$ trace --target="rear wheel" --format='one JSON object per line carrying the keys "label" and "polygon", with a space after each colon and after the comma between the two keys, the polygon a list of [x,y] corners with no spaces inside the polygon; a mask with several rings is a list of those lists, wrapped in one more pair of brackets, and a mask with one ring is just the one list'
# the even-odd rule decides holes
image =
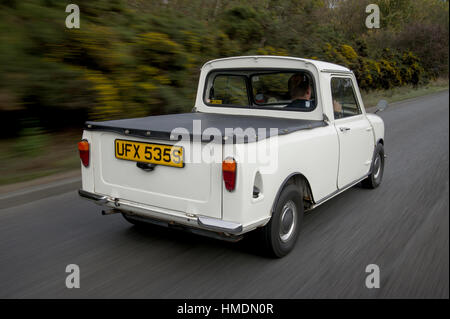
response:
{"label": "rear wheel", "polygon": [[385,161],[384,149],[383,144],[379,143],[376,148],[375,152],[375,156],[374,160],[371,174],[364,180],[361,183],[363,187],[373,189],[379,186],[381,183],[384,171],[384,159]]}
{"label": "rear wheel", "polygon": [[290,184],[285,187],[282,191],[271,219],[267,225],[262,228],[262,234],[266,249],[269,254],[275,257],[282,257],[288,254],[293,248],[297,240],[304,211],[302,197],[301,193],[296,185]]}

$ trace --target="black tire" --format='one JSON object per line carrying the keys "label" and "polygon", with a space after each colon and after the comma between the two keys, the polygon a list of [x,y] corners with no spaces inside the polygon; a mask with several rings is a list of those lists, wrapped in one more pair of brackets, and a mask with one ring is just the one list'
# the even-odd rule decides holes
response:
{"label": "black tire", "polygon": [[293,248],[298,238],[300,227],[303,217],[304,211],[302,195],[297,186],[293,184],[289,184],[283,189],[281,193],[270,221],[263,227],[261,231],[267,254],[279,258],[288,254]]}
{"label": "black tire", "polygon": [[378,187],[381,183],[384,171],[385,156],[384,152],[384,148],[382,144],[380,143],[379,142],[375,150],[375,155],[373,161],[372,171],[370,175],[364,180],[362,181],[361,185],[365,188],[374,189]]}

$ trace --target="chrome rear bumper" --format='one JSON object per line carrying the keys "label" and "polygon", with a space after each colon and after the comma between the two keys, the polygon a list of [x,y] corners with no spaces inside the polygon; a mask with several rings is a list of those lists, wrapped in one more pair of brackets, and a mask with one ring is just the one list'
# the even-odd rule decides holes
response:
{"label": "chrome rear bumper", "polygon": [[107,204],[109,201],[107,196],[95,194],[95,193],[88,192],[81,189],[79,191],[78,189],[79,196],[91,200],[100,205]]}
{"label": "chrome rear bumper", "polygon": [[222,232],[226,232],[232,234],[237,234],[241,233],[243,229],[242,225],[238,223],[220,220],[221,219],[212,218],[204,216],[197,216],[197,221],[199,226],[210,230]]}
{"label": "chrome rear bumper", "polygon": [[80,189],[78,192],[81,197],[92,201],[100,205],[105,205],[128,214],[139,216],[141,218],[148,218],[160,220],[164,222],[172,223],[172,222],[186,226],[199,228],[215,232],[224,233],[232,235],[238,235],[242,234],[243,230],[242,224],[223,220],[206,216],[198,215],[193,217],[184,215],[179,212],[173,212],[155,208],[144,205],[110,197],[105,195],[101,195],[85,191]]}

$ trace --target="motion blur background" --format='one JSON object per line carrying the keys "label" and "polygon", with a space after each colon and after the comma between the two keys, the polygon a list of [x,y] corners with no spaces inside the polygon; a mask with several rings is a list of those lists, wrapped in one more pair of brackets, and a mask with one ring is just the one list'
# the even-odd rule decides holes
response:
{"label": "motion blur background", "polygon": [[[355,72],[367,106],[374,105],[380,97],[393,101],[448,88],[449,28],[448,2],[440,0],[243,0],[76,0],[72,1],[50,0],[1,0],[0,8],[0,186],[79,168],[79,161],[76,147],[85,119],[101,120],[190,111],[193,106],[200,66],[208,60],[228,56],[262,54],[294,56],[328,61],[347,66]],[[381,29],[368,29],[364,23],[368,14],[364,11],[369,3],[378,3],[381,13]],[[65,25],[67,14],[64,9],[71,2],[80,7],[80,29],[68,29]]]}

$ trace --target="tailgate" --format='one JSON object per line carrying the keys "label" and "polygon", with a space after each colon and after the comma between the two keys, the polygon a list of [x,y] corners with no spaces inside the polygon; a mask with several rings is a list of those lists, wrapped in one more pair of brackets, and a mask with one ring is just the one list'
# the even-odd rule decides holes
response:
{"label": "tailgate", "polygon": [[[102,194],[143,204],[185,213],[221,218],[221,195],[222,191],[221,172],[221,163],[190,163],[185,160],[184,168],[158,165],[151,171],[146,171],[138,167],[135,161],[119,159],[115,155],[115,139],[137,142],[171,145],[176,143],[172,141],[161,141],[120,135],[112,132],[98,132],[93,132],[92,155],[94,174],[94,189],[96,193]],[[190,148],[192,142],[177,143],[185,149]],[[202,147],[208,147],[206,143]]]}

